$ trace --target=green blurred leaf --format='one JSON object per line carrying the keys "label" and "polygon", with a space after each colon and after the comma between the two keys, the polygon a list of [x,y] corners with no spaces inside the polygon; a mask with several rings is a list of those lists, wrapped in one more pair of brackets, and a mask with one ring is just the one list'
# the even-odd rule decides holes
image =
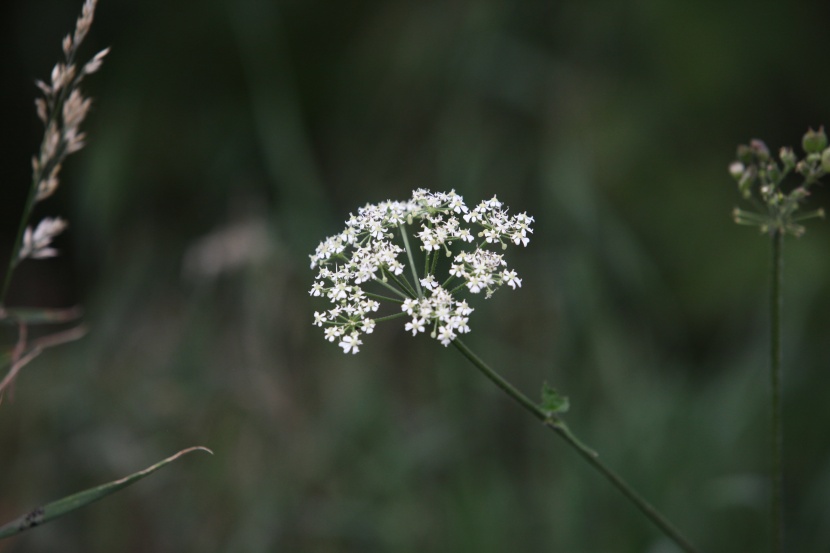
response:
{"label": "green blurred leaf", "polygon": [[82,314],[82,310],[78,307],[64,309],[48,309],[26,308],[4,309],[0,307],[0,322],[7,324],[16,324],[21,322],[29,324],[41,324],[46,323],[50,324],[70,322],[78,319]]}
{"label": "green blurred leaf", "polygon": [[198,446],[185,449],[145,469],[118,480],[107,483],[69,496],[37,508],[26,514],[0,527],[0,539],[14,535],[62,516],[122,489],[149,475],[182,456],[192,451],[201,450],[212,454],[212,451],[204,447]]}
{"label": "green blurred leaf", "polygon": [[569,408],[569,401],[568,397],[562,395],[545,381],[542,388],[542,401],[539,407],[549,416],[567,412]]}

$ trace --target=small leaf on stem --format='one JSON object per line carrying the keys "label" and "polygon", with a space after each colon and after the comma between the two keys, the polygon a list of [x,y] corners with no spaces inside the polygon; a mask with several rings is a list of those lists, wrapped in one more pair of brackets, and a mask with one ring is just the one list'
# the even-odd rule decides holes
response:
{"label": "small leaf on stem", "polygon": [[545,381],[542,388],[542,401],[540,404],[540,408],[545,412],[548,417],[567,412],[569,408],[569,401],[568,397],[562,395]]}

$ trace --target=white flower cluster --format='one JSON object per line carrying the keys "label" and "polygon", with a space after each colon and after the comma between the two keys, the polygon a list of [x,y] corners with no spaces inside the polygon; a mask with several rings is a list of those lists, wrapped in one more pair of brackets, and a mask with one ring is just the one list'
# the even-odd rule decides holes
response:
{"label": "white flower cluster", "polygon": [[[508,244],[527,246],[533,218],[524,213],[512,216],[495,196],[470,210],[456,192],[436,193],[419,188],[407,202],[390,201],[367,205],[351,215],[343,231],[324,240],[310,257],[312,269],[317,268],[318,273],[310,291],[311,296],[327,298],[334,305],[330,310],[314,313],[314,325],[325,328],[325,339],[337,343],[347,353],[357,353],[362,342],[360,336],[373,332],[381,300],[400,304],[400,312],[389,317],[410,316],[404,328],[414,335],[430,330],[431,336],[447,346],[460,334],[469,332],[468,319],[473,310],[465,300],[455,299],[454,294],[464,288],[475,295],[483,291],[488,299],[496,289],[505,284],[514,289],[521,286],[521,280],[513,270],[507,269],[503,256],[487,248],[497,244],[504,250]],[[419,225],[414,235],[420,242],[420,250],[424,252],[424,275],[418,278],[415,266],[411,266],[412,281],[405,274],[406,266],[400,257],[405,253],[410,265],[415,264],[406,229],[406,225]],[[435,274],[441,253],[453,259],[444,281],[440,283]],[[390,290],[397,297],[388,297],[363,289],[370,282],[377,291]],[[393,242],[398,231],[404,248]],[[453,256],[451,248],[467,247]]]}

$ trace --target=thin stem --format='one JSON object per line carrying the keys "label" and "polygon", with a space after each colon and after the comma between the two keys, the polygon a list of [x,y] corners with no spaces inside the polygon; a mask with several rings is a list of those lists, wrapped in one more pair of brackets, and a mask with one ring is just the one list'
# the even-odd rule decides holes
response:
{"label": "thin stem", "polygon": [[422,299],[423,295],[418,276],[415,267],[413,256],[404,224],[401,224],[399,228],[408,258],[414,281],[417,292],[417,297]]}
{"label": "thin stem", "polygon": [[771,522],[771,552],[776,553],[783,551],[783,420],[781,394],[782,390],[782,360],[781,331],[783,254],[783,231],[777,230],[772,233],[771,281],[770,286],[770,370],[771,404],[770,432],[771,484],[770,508]]}
{"label": "thin stem", "polygon": [[800,214],[802,215],[792,217],[792,222],[797,222],[814,218],[822,218],[825,216],[825,212],[823,208],[820,208],[806,213]]}
{"label": "thin stem", "polygon": [[[403,303],[403,301],[397,298],[394,298],[375,293],[369,292],[365,292],[366,296],[373,299],[380,301],[386,301],[396,303]],[[403,299],[406,299],[405,295]]]}
{"label": "thin stem", "polygon": [[399,277],[393,273],[387,270],[383,270],[383,274],[389,279],[390,279],[402,289],[405,294],[400,295],[405,298],[410,297],[416,297],[416,293],[412,286],[403,274],[400,279]]}
{"label": "thin stem", "polygon": [[409,297],[405,293],[399,290],[382,279],[375,278],[374,281],[383,286],[404,299],[406,299]]}
{"label": "thin stem", "polygon": [[543,423],[547,427],[554,431],[570,445],[592,466],[597,470],[680,548],[687,553],[700,553],[681,533],[649,503],[634,490],[620,477],[600,460],[597,453],[580,441],[570,430],[564,421],[557,417],[546,412],[486,364],[460,340],[456,338],[452,343],[466,358],[490,380],[524,408]]}
{"label": "thin stem", "polygon": [[374,319],[376,323],[382,322],[395,319],[400,318],[406,315],[405,311],[400,313],[397,313],[381,317]]}
{"label": "thin stem", "polygon": [[24,234],[36,201],[38,186],[43,171],[35,171],[19,224],[15,240],[13,244],[3,282],[0,292],[0,305],[4,305],[5,300],[11,281],[13,273],[18,263],[18,257],[23,240]]}

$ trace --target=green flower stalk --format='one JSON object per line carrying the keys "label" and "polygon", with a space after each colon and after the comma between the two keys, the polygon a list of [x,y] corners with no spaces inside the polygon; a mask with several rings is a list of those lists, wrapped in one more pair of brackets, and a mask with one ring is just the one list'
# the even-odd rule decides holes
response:
{"label": "green flower stalk", "polygon": [[[509,215],[508,210],[495,196],[470,210],[462,197],[454,192],[434,193],[420,188],[405,202],[388,201],[363,207],[350,217],[343,232],[323,240],[311,257],[311,268],[319,270],[309,295],[328,299],[332,307],[314,314],[314,325],[323,328],[326,339],[339,345],[345,353],[357,353],[362,343],[361,336],[372,333],[377,322],[403,317],[408,318],[403,328],[414,335],[427,332],[444,346],[452,345],[486,377],[527,411],[569,444],[686,553],[696,553],[696,549],[664,517],[600,460],[597,453],[576,438],[562,418],[569,402],[547,385],[543,386],[542,403],[536,404],[486,364],[461,341],[460,335],[470,332],[469,317],[474,310],[461,295],[490,297],[497,289],[506,286],[517,290],[523,283],[514,270],[508,268],[501,251],[511,246],[527,246],[535,219],[525,213]],[[393,304],[395,313],[382,317],[374,316],[383,302]],[[413,243],[423,252],[423,275],[418,274]],[[448,267],[441,266],[440,258],[449,260]],[[413,277],[407,277],[406,261]],[[403,247],[393,241],[399,236]]]}
{"label": "green flower stalk", "polygon": [[[771,156],[765,143],[757,139],[738,147],[737,158],[729,167],[729,172],[736,181],[742,197],[752,203],[755,209],[751,212],[736,207],[732,216],[737,224],[758,226],[761,232],[769,235],[771,244],[770,285],[770,430],[770,530],[771,552],[780,553],[784,547],[783,486],[784,478],[783,457],[782,358],[782,310],[783,238],[788,234],[798,237],[804,234],[805,228],[800,222],[825,215],[823,208],[799,214],[800,206],[809,195],[809,188],[830,171],[830,149],[823,127],[816,131],[809,129],[801,139],[805,157],[799,161],[792,148],[781,148],[777,160]],[[794,173],[802,178],[801,184],[788,189],[784,187],[784,181]]]}

